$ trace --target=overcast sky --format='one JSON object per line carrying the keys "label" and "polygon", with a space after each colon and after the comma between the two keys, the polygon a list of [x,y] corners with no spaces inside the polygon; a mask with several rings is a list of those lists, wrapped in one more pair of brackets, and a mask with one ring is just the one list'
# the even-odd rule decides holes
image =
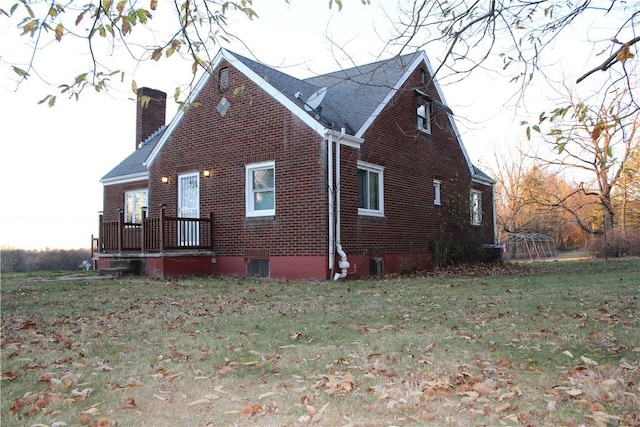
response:
{"label": "overcast sky", "polygon": [[[60,95],[53,109],[36,103],[47,94],[55,92],[55,87],[49,87],[33,77],[16,88],[15,76],[6,63],[0,62],[0,204],[0,246],[30,249],[51,248],[89,248],[91,234],[98,233],[98,212],[102,210],[103,187],[98,180],[135,149],[135,104],[130,87],[131,76],[107,94],[96,94],[89,90],[82,94],[79,101],[70,101]],[[245,43],[233,42],[225,46],[231,50],[255,58],[297,77],[306,77],[335,70],[341,66],[345,68],[388,58],[398,51],[391,48],[384,49],[384,37],[391,34],[387,14],[398,16],[389,2],[385,2],[386,12],[375,2],[370,6],[362,6],[359,1],[345,1],[342,12],[328,9],[328,2],[323,0],[294,0],[288,5],[283,1],[254,0],[254,7],[260,18],[250,22],[243,19],[232,20],[229,27]],[[515,88],[506,81],[479,71],[473,78],[456,84],[443,86],[444,95],[455,114],[469,155],[475,164],[490,162],[492,146],[512,143],[523,135],[511,108],[505,107]],[[171,96],[176,86],[189,80],[190,67],[161,61],[143,64],[135,68],[137,87],[147,86],[165,91]],[[74,64],[83,60],[63,42],[52,43],[46,53],[50,66],[61,76],[74,76]],[[0,20],[0,58],[10,58],[21,45],[15,29],[1,26],[7,21]],[[169,100],[167,124],[177,110]],[[571,78],[571,70],[560,70]],[[336,46],[344,48],[348,55],[341,52]]]}

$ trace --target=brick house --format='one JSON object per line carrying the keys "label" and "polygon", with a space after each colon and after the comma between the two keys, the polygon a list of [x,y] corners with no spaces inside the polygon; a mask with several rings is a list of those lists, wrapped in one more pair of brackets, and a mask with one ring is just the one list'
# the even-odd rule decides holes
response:
{"label": "brick house", "polygon": [[448,108],[423,51],[302,80],[226,50],[220,51],[187,100],[188,108],[182,109],[165,125],[166,94],[149,88],[139,88],[135,151],[103,177],[104,203],[98,242],[98,268],[108,270],[124,259],[133,261],[142,274],[161,276],[204,274],[254,275],[278,279],[320,279],[367,276],[428,269],[459,252],[471,253],[496,242],[492,179],[472,165],[457,131],[452,111]]}

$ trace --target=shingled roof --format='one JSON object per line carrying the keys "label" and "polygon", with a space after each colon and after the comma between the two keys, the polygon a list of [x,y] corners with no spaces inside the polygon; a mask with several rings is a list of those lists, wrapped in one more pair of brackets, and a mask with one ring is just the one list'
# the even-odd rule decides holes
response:
{"label": "shingled roof", "polygon": [[148,170],[144,163],[161,138],[167,127],[163,125],[158,129],[144,141],[142,142],[140,147],[127,157],[103,177],[100,181],[106,184],[115,179],[121,181],[127,177],[133,179],[146,179],[146,175]]}
{"label": "shingled roof", "polygon": [[318,111],[306,111],[311,115],[318,118],[328,128],[340,130],[344,128],[347,133],[353,135],[360,133],[364,125],[393,89],[397,88],[403,77],[420,53],[416,52],[364,65],[338,71],[301,80],[242,56],[234,53],[232,55],[297,105],[304,107],[304,101],[323,88],[328,89]]}
{"label": "shingled roof", "polygon": [[[304,79],[299,79],[241,55],[222,49],[211,64],[215,69],[223,59],[235,66],[239,67],[264,89],[298,115],[324,135],[327,129],[339,131],[344,130],[346,134],[359,138],[363,135],[368,125],[399,88],[416,65],[416,61],[425,60],[429,68],[428,60],[423,52],[416,52]],[[137,150],[102,178],[103,183],[142,176],[148,172],[148,167],[182,118],[184,111],[180,109],[168,127],[163,127],[155,133]],[[465,149],[460,140],[460,145],[472,173],[476,179],[489,183],[494,181],[470,163]],[[314,110],[304,107],[311,96],[324,88],[326,91],[319,107]],[[207,72],[197,84],[187,102],[193,102],[212,76]],[[455,123],[451,120],[458,139],[460,139]],[[441,102],[445,102],[441,93]]]}

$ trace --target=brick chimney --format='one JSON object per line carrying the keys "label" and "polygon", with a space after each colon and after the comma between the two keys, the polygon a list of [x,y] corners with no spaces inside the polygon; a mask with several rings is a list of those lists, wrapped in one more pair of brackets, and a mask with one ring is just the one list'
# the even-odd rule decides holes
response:
{"label": "brick chimney", "polygon": [[166,102],[167,94],[158,90],[144,87],[138,89],[137,94],[136,129],[136,149],[138,149],[145,140],[163,125],[165,124],[166,108]]}

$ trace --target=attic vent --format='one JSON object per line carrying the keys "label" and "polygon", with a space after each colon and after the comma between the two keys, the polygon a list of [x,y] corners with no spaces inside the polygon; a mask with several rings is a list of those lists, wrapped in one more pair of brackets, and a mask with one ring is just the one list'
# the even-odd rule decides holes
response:
{"label": "attic vent", "polygon": [[229,71],[228,66],[227,68],[223,68],[219,70],[219,87],[220,91],[225,91],[229,89]]}
{"label": "attic vent", "polygon": [[222,118],[223,117],[225,116],[227,112],[230,107],[230,103],[224,96],[219,102],[216,108]]}

